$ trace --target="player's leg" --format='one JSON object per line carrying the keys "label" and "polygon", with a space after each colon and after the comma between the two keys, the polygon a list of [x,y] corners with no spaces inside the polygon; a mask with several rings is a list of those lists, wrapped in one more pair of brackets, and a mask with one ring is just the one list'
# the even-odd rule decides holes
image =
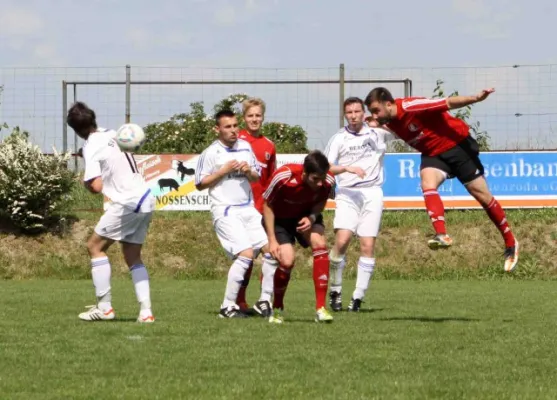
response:
{"label": "player's leg", "polygon": [[421,171],[420,169],[421,184],[426,210],[429,216],[435,231],[435,237],[428,241],[428,246],[433,249],[446,248],[452,245],[452,240],[447,234],[445,225],[444,206],[441,198],[438,192],[438,189],[449,175],[450,169],[440,157],[431,157],[422,155],[421,160]]}
{"label": "player's leg", "polygon": [[112,239],[100,236],[96,231],[103,231],[97,228],[105,223],[106,218],[103,216],[96,229],[87,242],[87,247],[91,262],[91,274],[97,300],[96,305],[89,307],[88,311],[79,314],[80,320],[90,321],[111,320],[115,318],[115,313],[112,306],[111,299],[111,266],[106,252],[110,246],[115,242]]}
{"label": "player's leg", "polygon": [[329,303],[333,311],[342,311],[342,278],[343,272],[346,262],[346,252],[354,232],[357,226],[361,207],[358,204],[358,200],[352,197],[347,190],[340,190],[336,197],[335,217],[333,223],[335,231],[335,243],[329,254],[330,264],[330,273],[331,283],[329,297]]}
{"label": "player's leg", "polygon": [[278,265],[275,271],[273,283],[274,288],[273,305],[273,314],[269,320],[272,323],[282,323],[284,320],[283,311],[284,313],[284,299],[288,285],[290,281],[292,269],[294,268],[295,262],[295,249],[293,244],[289,241],[283,240],[277,234],[277,239],[280,243]]}
{"label": "player's leg", "polygon": [[261,293],[259,299],[254,305],[253,309],[261,316],[267,318],[272,317],[272,309],[271,302],[274,286],[273,282],[278,263],[269,253],[268,239],[262,223],[262,218],[260,213],[254,208],[248,208],[243,215],[247,232],[254,251],[254,260],[261,251],[263,254],[262,274],[261,287]]}
{"label": "player's leg", "polygon": [[326,308],[326,302],[328,286],[330,265],[328,252],[326,243],[325,232],[322,215],[319,215],[312,227],[311,231],[298,238],[301,246],[306,247],[310,246],[312,250],[313,260],[313,277],[316,301],[316,313],[315,322],[332,322],[333,318],[329,311]]}
{"label": "player's leg", "polygon": [[138,212],[123,217],[124,224],[123,228],[127,234],[121,240],[123,256],[129,269],[137,299],[140,309],[137,321],[141,323],[153,323],[155,320],[152,310],[149,274],[141,256],[142,246],[145,241],[152,218],[153,212]]}
{"label": "player's leg", "polygon": [[348,311],[359,311],[364,298],[368,289],[375,267],[376,262],[375,257],[375,245],[381,223],[383,208],[383,190],[378,187],[365,190],[366,201],[356,233],[360,238],[360,256],[358,262],[357,277],[355,289],[348,307]]}
{"label": "player's leg", "polygon": [[252,265],[254,253],[242,220],[237,214],[232,214],[218,219],[215,223],[215,230],[218,238],[223,248],[233,261],[228,274],[226,287],[223,301],[220,308],[219,317],[224,318],[241,318],[246,317],[245,313],[241,312],[237,304],[237,297],[247,269]]}
{"label": "player's leg", "polygon": [[490,192],[488,185],[484,176],[484,168],[479,158],[479,147],[473,137],[468,140],[461,145],[465,153],[462,157],[457,171],[455,174],[468,191],[482,206],[491,220],[500,232],[504,240],[505,246],[504,258],[505,256],[504,270],[508,272],[513,271],[517,264],[519,253],[517,240],[515,238],[508,221],[505,212],[499,203]]}
{"label": "player's leg", "polygon": [[343,273],[346,263],[346,253],[353,234],[352,230],[342,229],[338,229],[335,233],[335,243],[329,254],[330,268],[330,277],[331,283],[329,297],[329,303],[332,310],[337,312],[342,310],[342,287]]}

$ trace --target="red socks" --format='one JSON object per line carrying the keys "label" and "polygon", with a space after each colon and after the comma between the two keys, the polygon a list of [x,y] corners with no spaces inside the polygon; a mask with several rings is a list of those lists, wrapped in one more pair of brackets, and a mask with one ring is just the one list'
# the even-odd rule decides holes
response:
{"label": "red socks", "polygon": [[290,279],[291,273],[291,269],[286,269],[281,266],[279,266],[276,270],[274,277],[274,289],[273,304],[273,308],[284,309],[283,301],[288,284]]}
{"label": "red socks", "polygon": [[497,227],[501,233],[504,239],[506,248],[515,246],[515,239],[507,220],[506,215],[504,211],[498,201],[494,197],[490,202],[487,207],[483,207],[491,220]]}
{"label": "red socks", "polygon": [[316,300],[316,310],[325,307],[328,287],[329,273],[329,258],[327,248],[317,248],[313,250],[313,276]]}
{"label": "red socks", "polygon": [[435,231],[437,235],[446,234],[445,222],[444,215],[444,206],[440,196],[436,189],[428,189],[423,191],[426,209],[431,220]]}

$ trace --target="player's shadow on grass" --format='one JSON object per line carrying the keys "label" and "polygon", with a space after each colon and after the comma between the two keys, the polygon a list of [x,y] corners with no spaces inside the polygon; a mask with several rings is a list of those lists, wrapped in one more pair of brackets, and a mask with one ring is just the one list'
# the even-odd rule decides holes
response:
{"label": "player's shadow on grass", "polygon": [[407,317],[394,317],[382,318],[379,320],[386,321],[405,321],[428,322],[433,323],[454,322],[475,322],[480,321],[479,319],[462,317],[436,317],[414,316],[409,316]]}
{"label": "player's shadow on grass", "polygon": [[[124,323],[122,322],[128,323],[133,322],[137,322],[137,317],[133,318],[134,317],[118,317],[114,319],[106,322],[115,323]],[[140,325],[142,324],[137,324]]]}

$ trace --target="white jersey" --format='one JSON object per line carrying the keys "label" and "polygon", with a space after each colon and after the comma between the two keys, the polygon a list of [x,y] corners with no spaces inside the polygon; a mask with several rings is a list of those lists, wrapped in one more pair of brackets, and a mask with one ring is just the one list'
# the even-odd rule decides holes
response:
{"label": "white jersey", "polygon": [[343,173],[336,176],[337,184],[339,188],[352,188],[382,186],[384,179],[384,153],[385,155],[388,140],[392,139],[392,135],[384,129],[380,128],[371,128],[365,122],[362,128],[359,132],[353,132],[347,127],[342,128],[330,140],[325,150],[325,154],[331,164],[346,166],[356,166],[362,168],[366,174],[363,179],[352,173]]}
{"label": "white jersey", "polygon": [[[226,175],[213,186],[208,189],[208,193],[211,200],[211,211],[215,220],[228,214],[231,208],[249,206],[253,206],[253,196],[250,182],[244,173],[235,171]],[[214,142],[207,148],[203,151],[198,160],[195,177],[195,184],[199,185],[204,177],[211,175],[221,168],[229,161],[234,160],[241,162],[245,161],[249,164],[251,168],[259,174],[259,168],[257,161],[250,145],[247,141],[240,139],[231,147],[228,147],[218,140]]]}
{"label": "white jersey", "polygon": [[148,194],[149,189],[138,169],[132,154],[126,153],[121,150],[114,139],[116,132],[112,130],[99,129],[94,133],[90,134],[83,147],[83,157],[85,161],[85,166],[84,181],[88,181],[97,177],[101,177],[103,184],[102,193],[114,203],[122,205],[134,209],[140,206],[142,202]]}

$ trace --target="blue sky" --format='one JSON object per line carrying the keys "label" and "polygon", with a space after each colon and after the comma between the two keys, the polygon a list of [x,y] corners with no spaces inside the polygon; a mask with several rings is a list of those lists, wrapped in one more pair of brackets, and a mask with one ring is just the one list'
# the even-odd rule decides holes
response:
{"label": "blue sky", "polygon": [[[59,134],[59,80],[74,79],[76,74],[87,79],[122,79],[122,73],[93,69],[48,68],[38,72],[20,67],[120,67],[126,64],[138,67],[139,77],[165,79],[190,74],[202,75],[204,69],[229,67],[246,68],[297,68],[283,74],[288,77],[313,74],[303,68],[332,68],[318,73],[335,77],[338,63],[345,63],[352,77],[375,77],[408,76],[416,81],[414,95],[430,95],[436,77],[445,78],[452,88],[463,92],[480,90],[484,85],[497,86],[499,96],[522,95],[530,101],[539,95],[551,102],[557,94],[555,83],[544,84],[555,72],[549,64],[557,64],[557,53],[545,50],[541,40],[556,38],[557,5],[547,0],[431,0],[424,2],[401,0],[394,2],[343,0],[200,0],[118,1],[114,0],[56,1],[2,0],[0,23],[1,84],[5,86],[0,117],[13,125],[28,123],[30,129],[46,131],[37,134],[44,146]],[[278,105],[281,88],[265,89],[250,87],[235,89],[257,95],[268,95],[269,110],[293,123],[303,113],[307,118],[312,103],[320,97],[332,96],[322,113],[335,112],[335,88],[283,89],[292,97],[304,91],[307,98],[293,113]],[[552,129],[553,117],[548,117],[540,123],[538,118],[515,128],[515,122],[488,122],[500,143],[505,130],[512,125],[517,140],[521,139],[520,131],[525,129],[534,136]],[[98,102],[110,124],[111,108],[122,99],[117,89],[80,89],[81,100]],[[140,93],[149,93],[149,106],[137,104],[135,110],[162,108],[149,117],[164,117],[178,111],[176,104],[163,104],[167,99],[155,88]],[[338,116],[334,115],[318,128],[308,126],[314,147],[321,147],[337,127]],[[499,98],[478,111],[478,115],[514,114],[519,105],[510,104],[510,99]],[[514,64],[543,66],[524,69],[517,75],[510,69],[474,69],[470,68],[431,70],[435,67],[484,67],[509,66]],[[234,88],[216,89],[205,90],[200,100],[210,101],[228,94]],[[259,76],[257,70],[215,73],[215,77],[229,76],[253,79]],[[178,108],[186,107],[194,97],[181,93]],[[363,97],[371,87],[365,85],[348,89]],[[174,67],[165,70],[139,69],[140,65]],[[42,98],[37,88],[52,94],[49,100]],[[27,107],[34,109],[26,114],[20,110]],[[280,75],[275,71],[270,80]],[[554,108],[546,113],[553,116]]]}

